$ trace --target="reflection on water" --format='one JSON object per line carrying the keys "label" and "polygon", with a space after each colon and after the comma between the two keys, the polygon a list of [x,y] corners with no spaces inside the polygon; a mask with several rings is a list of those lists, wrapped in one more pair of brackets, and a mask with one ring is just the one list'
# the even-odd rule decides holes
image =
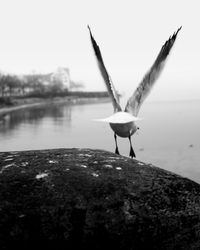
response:
{"label": "reflection on water", "polygon": [[51,118],[55,126],[57,126],[62,125],[63,121],[59,118],[65,117],[65,126],[70,126],[71,116],[71,106],[65,107],[64,105],[60,104],[58,105],[49,105],[41,107],[36,107],[29,109],[18,110],[4,115],[0,118],[0,133],[4,136],[9,135],[7,136],[11,136],[11,133],[14,131],[23,124],[28,124],[36,127],[41,125],[40,124],[46,119]]}
{"label": "reflection on water", "polygon": [[[24,109],[12,112],[0,117],[0,151],[26,150],[33,149],[51,148],[70,147],[90,147],[94,148],[97,141],[101,133],[97,133],[97,127],[95,128],[96,123],[92,121],[93,119],[106,114],[104,105],[108,105],[108,114],[112,113],[112,108],[110,104],[83,104],[79,105],[59,104],[55,104],[39,107],[35,107],[28,109]],[[100,148],[105,148],[102,144]]]}
{"label": "reflection on water", "polygon": [[[111,103],[103,103],[101,104],[91,104],[71,105],[67,104],[51,105],[20,110],[7,114],[0,118],[0,151],[23,150],[48,148],[75,147],[104,149],[114,152],[114,142],[113,133],[108,124],[92,121],[96,118],[103,118],[109,116],[113,112]],[[200,182],[200,169],[199,165],[200,157],[200,137],[199,133],[200,121],[200,102],[196,101],[191,102],[151,103],[146,103],[142,108],[139,116],[145,118],[137,124],[141,128],[132,138],[133,143],[138,160],[145,161],[188,177]],[[120,153],[124,155],[129,155],[129,146],[128,139],[118,138]]]}

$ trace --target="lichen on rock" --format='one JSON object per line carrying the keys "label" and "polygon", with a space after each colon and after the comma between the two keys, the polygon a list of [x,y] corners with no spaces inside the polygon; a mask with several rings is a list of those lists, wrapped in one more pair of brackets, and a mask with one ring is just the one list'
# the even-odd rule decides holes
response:
{"label": "lichen on rock", "polygon": [[[119,250],[146,249],[200,249],[200,187],[197,183],[172,173],[144,163],[101,150],[81,149],[55,149],[51,150],[28,151],[11,153],[11,152],[0,153],[0,249],[11,249],[12,247],[22,249],[84,249],[88,250],[111,249]],[[4,161],[9,158],[13,160]]]}

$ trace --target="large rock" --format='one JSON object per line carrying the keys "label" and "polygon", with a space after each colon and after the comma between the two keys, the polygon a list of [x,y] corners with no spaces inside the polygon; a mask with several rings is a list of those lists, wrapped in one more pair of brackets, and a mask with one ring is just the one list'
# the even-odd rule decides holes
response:
{"label": "large rock", "polygon": [[58,149],[52,150],[0,153],[0,249],[45,249],[76,249],[80,250],[113,249],[133,250],[138,249],[200,249],[200,186],[194,182],[158,168],[124,157],[100,150],[80,149]]}

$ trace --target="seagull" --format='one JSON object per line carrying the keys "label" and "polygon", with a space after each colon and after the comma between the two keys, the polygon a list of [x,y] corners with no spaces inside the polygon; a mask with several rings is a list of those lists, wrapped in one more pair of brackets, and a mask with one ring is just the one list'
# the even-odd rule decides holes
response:
{"label": "seagull", "polygon": [[139,128],[136,124],[136,122],[141,119],[137,116],[141,106],[144,101],[149,94],[154,84],[160,75],[164,67],[167,58],[173,46],[177,36],[182,27],[182,26],[171,36],[169,38],[164,44],[161,49],[156,59],[151,67],[144,76],[142,80],[136,89],[128,100],[126,105],[124,111],[122,109],[120,105],[119,96],[114,86],[110,76],[105,66],[100,49],[97,43],[94,38],[89,25],[88,26],[89,32],[92,45],[95,54],[100,72],[105,83],[114,108],[114,114],[104,119],[97,119],[95,120],[109,123],[110,127],[114,131],[115,147],[116,145],[115,153],[119,155],[119,151],[117,141],[117,136],[129,139],[130,147],[130,151],[129,155],[131,158],[136,157],[132,144],[131,137]]}

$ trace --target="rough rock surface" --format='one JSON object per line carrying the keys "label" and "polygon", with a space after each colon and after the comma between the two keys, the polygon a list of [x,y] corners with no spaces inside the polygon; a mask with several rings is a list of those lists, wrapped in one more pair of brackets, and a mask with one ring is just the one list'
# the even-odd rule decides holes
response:
{"label": "rough rock surface", "polygon": [[0,249],[57,249],[76,249],[80,250],[121,249],[125,250],[146,249],[200,249],[200,185],[192,181],[161,169],[124,157],[104,151],[87,149],[56,149],[54,150],[45,150],[18,152],[10,152],[0,153]]}

